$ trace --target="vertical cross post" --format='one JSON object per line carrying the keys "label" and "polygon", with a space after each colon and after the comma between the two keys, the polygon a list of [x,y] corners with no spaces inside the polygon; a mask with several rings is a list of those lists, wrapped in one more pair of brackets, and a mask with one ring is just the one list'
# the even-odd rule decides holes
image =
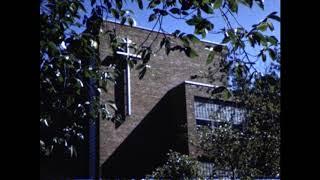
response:
{"label": "vertical cross post", "polygon": [[130,74],[131,76],[130,71],[130,66],[129,62],[130,54],[130,45],[131,41],[126,38],[126,48],[127,54],[126,71],[126,77],[127,87],[126,85],[127,91],[126,90],[127,94],[127,109],[128,107],[127,111],[128,115],[131,115],[131,87]]}
{"label": "vertical cross post", "polygon": [[132,41],[130,39],[126,38],[124,39],[123,39],[126,44],[126,52],[118,51],[116,52],[117,54],[122,55],[126,57],[126,84],[127,82],[126,89],[126,93],[127,97],[126,101],[127,105],[127,114],[130,115],[131,115],[131,83],[130,81],[131,77],[130,70],[130,66],[129,62],[131,59],[132,58],[141,59],[141,57],[140,55],[132,54],[130,52],[130,44],[132,44]]}

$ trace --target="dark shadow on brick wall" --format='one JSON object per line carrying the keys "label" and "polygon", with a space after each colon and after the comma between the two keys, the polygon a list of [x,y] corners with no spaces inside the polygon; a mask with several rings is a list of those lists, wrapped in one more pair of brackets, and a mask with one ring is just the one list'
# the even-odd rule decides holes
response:
{"label": "dark shadow on brick wall", "polygon": [[150,173],[157,167],[166,161],[167,156],[166,155],[170,149],[183,153],[188,153],[188,143],[186,125],[186,120],[185,87],[183,83],[167,93],[147,115],[141,122],[101,167],[102,177],[107,178],[141,178]]}

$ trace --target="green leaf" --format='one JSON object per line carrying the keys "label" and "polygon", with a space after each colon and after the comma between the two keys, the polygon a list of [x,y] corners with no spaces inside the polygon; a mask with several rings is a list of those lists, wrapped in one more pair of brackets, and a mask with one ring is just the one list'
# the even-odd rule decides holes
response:
{"label": "green leaf", "polygon": [[134,61],[128,60],[130,61],[127,61],[128,64],[131,70],[134,66]]}
{"label": "green leaf", "polygon": [[78,2],[79,8],[79,9],[86,13],[87,12],[83,4],[82,3],[81,1],[79,4]]}
{"label": "green leaf", "polygon": [[270,31],[274,31],[274,27],[272,23],[271,22],[267,22],[268,26],[270,30]]}
{"label": "green leaf", "polygon": [[143,9],[143,4],[142,0],[137,0],[139,9],[143,10],[141,9]]}
{"label": "green leaf", "polygon": [[255,0],[255,1],[260,8],[264,10],[264,5],[263,0]]}
{"label": "green leaf", "polygon": [[200,41],[195,35],[191,34],[188,34],[186,35],[189,40],[194,43],[199,43]]}
{"label": "green leaf", "polygon": [[171,34],[175,37],[179,36],[178,35],[181,31],[180,30],[176,30]]}
{"label": "green leaf", "polygon": [[76,90],[76,94],[79,95],[80,95],[80,88],[79,88]]}
{"label": "green leaf", "polygon": [[50,56],[56,56],[59,52],[59,51],[55,43],[51,41],[48,43],[48,52]]}
{"label": "green leaf", "polygon": [[177,8],[171,8],[169,11],[174,14],[181,14],[181,10]]}
{"label": "green leaf", "polygon": [[274,60],[276,59],[276,54],[274,50],[270,48],[268,48],[269,55],[273,61]]}
{"label": "green leaf", "polygon": [[110,10],[112,15],[117,19],[119,19],[120,15],[119,17],[119,12],[115,9],[113,8]]}
{"label": "green leaf", "polygon": [[122,25],[125,24],[126,20],[126,17],[122,17],[120,24]]}
{"label": "green leaf", "polygon": [[180,40],[184,43],[182,44],[186,47],[189,47],[189,42],[187,38],[185,37],[187,36],[182,36],[184,37],[180,37]]}
{"label": "green leaf", "polygon": [[215,94],[220,93],[226,90],[226,87],[222,86],[220,86],[212,90],[211,94]]}
{"label": "green leaf", "polygon": [[263,22],[259,24],[256,28],[261,31],[265,31],[269,25],[267,24],[269,23]]}
{"label": "green leaf", "polygon": [[201,34],[203,40],[206,36],[206,31],[204,29],[200,29],[196,28],[195,29],[194,33],[197,34]]}
{"label": "green leaf", "polygon": [[91,78],[92,76],[90,71],[86,69],[84,71],[84,77],[87,78]]}
{"label": "green leaf", "polygon": [[273,19],[279,22],[281,21],[280,17],[276,15],[272,15],[268,16],[268,18]]}
{"label": "green leaf", "polygon": [[176,5],[176,1],[174,0],[168,0],[170,1],[165,1],[167,7],[171,7]]}
{"label": "green leaf", "polygon": [[251,46],[254,47],[255,46],[255,42],[252,36],[248,36],[250,37],[248,38]]}
{"label": "green leaf", "polygon": [[278,12],[274,11],[270,13],[267,17],[274,15],[278,14],[276,13]]}
{"label": "green leaf", "polygon": [[193,58],[199,55],[190,47],[186,47],[185,52],[185,53],[188,57]]}
{"label": "green leaf", "polygon": [[144,76],[146,72],[147,68],[145,66],[139,73],[139,79],[141,80]]}
{"label": "green leaf", "polygon": [[168,14],[168,12],[164,10],[159,10],[159,13],[163,16],[169,15]]}
{"label": "green leaf", "polygon": [[104,5],[105,3],[108,9],[109,10],[112,6],[111,2],[109,1],[111,0],[104,0]]}
{"label": "green leaf", "polygon": [[186,16],[190,14],[186,11],[181,11],[181,14]]}
{"label": "green leaf", "polygon": [[126,11],[124,10],[119,10],[119,14],[121,17],[125,15]]}
{"label": "green leaf", "polygon": [[152,9],[158,5],[159,5],[161,1],[159,0],[153,0],[149,3],[148,8]]}
{"label": "green leaf", "polygon": [[192,18],[188,20],[185,22],[189,25],[196,25],[196,21],[195,18]]}
{"label": "green leaf", "polygon": [[252,8],[253,2],[253,0],[242,0],[241,3],[251,8]]}
{"label": "green leaf", "polygon": [[230,38],[231,43],[235,45],[239,44],[238,43],[238,39],[236,34],[235,33],[234,29],[229,29],[225,32],[225,36],[229,38]]}
{"label": "green leaf", "polygon": [[167,55],[169,55],[171,47],[171,43],[169,39],[166,39],[165,42],[165,51]]}
{"label": "green leaf", "polygon": [[226,89],[223,91],[223,98],[224,100],[228,100],[232,95],[230,91]]}
{"label": "green leaf", "polygon": [[118,9],[121,9],[122,7],[122,0],[116,0],[116,5]]}
{"label": "green leaf", "polygon": [[157,18],[157,15],[153,13],[153,15],[152,13],[149,17],[149,20],[147,21],[151,22]]}
{"label": "green leaf", "polygon": [[208,14],[212,14],[213,12],[213,8],[212,10],[211,6],[207,5],[209,4],[207,3],[202,6],[201,7],[202,10]]}
{"label": "green leaf", "polygon": [[213,51],[211,51],[208,56],[207,59],[206,63],[207,65],[213,62],[214,56],[215,58],[215,52]]}
{"label": "green leaf", "polygon": [[253,38],[260,44],[260,43],[264,45],[266,45],[266,43],[267,43],[265,38],[264,35],[263,35],[259,32],[257,31],[255,31],[251,34],[253,34]]}
{"label": "green leaf", "polygon": [[151,55],[151,53],[152,52],[148,51],[143,59],[143,63],[147,63],[150,59]]}
{"label": "green leaf", "polygon": [[223,0],[216,0],[214,3],[214,9],[217,9],[221,7]]}
{"label": "green leaf", "polygon": [[262,57],[262,61],[265,62],[266,60],[266,56],[263,52],[261,55]]}
{"label": "green leaf", "polygon": [[260,42],[261,44],[262,45],[266,47],[268,46],[266,39],[263,37],[263,40],[262,38]]}
{"label": "green leaf", "polygon": [[160,50],[162,48],[165,42],[166,38],[163,38],[160,43]]}
{"label": "green leaf", "polygon": [[60,75],[58,78],[58,82],[61,83],[63,83],[64,80],[62,76]]}
{"label": "green leaf", "polygon": [[145,64],[139,64],[136,68],[136,70],[140,70],[145,67]]}
{"label": "green leaf", "polygon": [[228,2],[228,5],[231,11],[237,13],[238,11],[238,5],[236,1],[237,0],[228,0],[229,4]]}
{"label": "green leaf", "polygon": [[91,2],[91,6],[93,6],[96,2],[96,0],[90,0]]}
{"label": "green leaf", "polygon": [[225,36],[221,43],[223,44],[227,43],[231,40],[230,37]]}
{"label": "green leaf", "polygon": [[278,41],[278,40],[275,36],[271,36],[266,39],[273,45],[277,45]]}
{"label": "green leaf", "polygon": [[132,27],[134,23],[133,19],[130,17],[129,16],[128,21],[129,25]]}
{"label": "green leaf", "polygon": [[214,29],[214,24],[213,24],[209,21],[207,20],[205,20],[203,21],[207,30],[210,31]]}

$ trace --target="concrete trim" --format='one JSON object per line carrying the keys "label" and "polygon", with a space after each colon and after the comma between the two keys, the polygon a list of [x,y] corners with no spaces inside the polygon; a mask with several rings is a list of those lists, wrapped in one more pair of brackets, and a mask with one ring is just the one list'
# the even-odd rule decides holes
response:
{"label": "concrete trim", "polygon": [[[226,44],[222,44],[217,42],[212,41],[203,39],[199,39],[201,42],[206,43],[218,45],[224,46],[226,47],[227,45]],[[132,28],[136,28],[139,29],[153,32],[157,33],[158,32],[154,31],[150,28],[144,27],[137,25],[136,26],[132,26]],[[114,21],[112,21],[108,19],[104,19],[105,22],[110,23],[119,24],[120,26],[120,22],[118,20],[116,21],[112,20]],[[172,34],[161,31],[159,31],[159,33],[167,35],[172,36]],[[123,25],[126,26],[130,27],[129,25],[125,24]]]}
{"label": "concrete trim", "polygon": [[207,87],[212,88],[216,88],[220,86],[211,85],[211,84],[202,83],[191,81],[184,81],[185,84],[189,84],[194,85]]}

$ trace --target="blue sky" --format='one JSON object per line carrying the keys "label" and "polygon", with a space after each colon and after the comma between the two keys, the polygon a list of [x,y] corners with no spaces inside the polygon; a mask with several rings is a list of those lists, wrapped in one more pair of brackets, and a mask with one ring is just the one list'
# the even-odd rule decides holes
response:
{"label": "blue sky", "polygon": [[[235,16],[240,24],[245,28],[250,29],[252,25],[257,23],[264,18],[269,14],[274,11],[278,12],[279,17],[280,15],[280,0],[265,0],[265,9],[263,10],[255,4],[252,9],[241,5],[239,8],[238,14]],[[177,29],[180,29],[187,33],[193,33],[194,29],[188,25],[183,21],[175,19],[169,16],[166,16],[163,21],[162,27],[168,32],[173,32]],[[134,10],[134,17],[137,23],[137,26],[149,28],[151,29],[155,23],[149,23],[148,18],[152,11],[148,10],[140,10],[136,4],[128,4],[127,7]],[[214,32],[219,30],[226,26],[221,16],[217,13],[216,17],[209,19],[214,23],[215,27],[213,31]],[[267,31],[268,35],[274,35],[280,42],[280,23],[276,21],[272,21],[275,28],[274,32]],[[223,38],[223,34],[212,34],[208,33],[205,39],[206,40],[219,43]],[[259,71],[264,72],[266,67],[270,64],[270,60],[267,55],[267,62],[265,63],[261,61],[257,61],[256,67]],[[256,54],[261,49],[256,49],[250,48],[247,53]],[[232,26],[237,27],[236,21],[232,21]],[[230,15],[230,21],[232,18]]]}
{"label": "blue sky", "polygon": [[[265,3],[265,10],[261,9],[254,4],[253,8],[251,9],[244,6],[240,6],[237,19],[240,23],[242,25],[246,28],[250,28],[253,24],[257,23],[265,17],[270,13],[274,11],[280,12],[280,0],[267,0]],[[134,17],[137,22],[137,25],[143,27],[151,28],[155,23],[148,23],[148,18],[152,11],[148,10],[140,10],[136,4],[128,3],[126,7],[129,9],[133,9],[134,13]],[[183,21],[175,19],[169,16],[164,17],[163,25],[164,29],[169,32],[173,32],[176,29],[182,29],[186,32],[191,33],[193,32],[193,28],[185,24]],[[209,19],[215,24],[215,29],[218,30],[223,27],[224,27],[225,23],[223,21],[222,17],[217,16],[219,15],[218,13],[216,18]],[[222,39],[222,37],[217,35],[209,34],[206,38],[206,40],[217,42],[220,42]],[[280,23],[274,23],[275,31],[270,33],[279,38],[280,36]]]}
{"label": "blue sky", "polygon": [[[269,14],[274,11],[278,12],[279,17],[280,15],[280,0],[266,0],[264,10],[260,9],[254,2],[253,9],[241,5],[240,4],[238,14],[234,16],[236,17],[238,22],[245,28],[250,30],[251,26],[257,23],[264,18]],[[132,3],[128,0],[124,8],[131,9],[134,13],[132,16],[135,20],[137,22],[137,26],[152,29],[155,22],[148,22],[149,15],[154,11],[146,9],[148,1],[144,1],[144,10],[139,10],[137,3]],[[170,33],[174,32],[177,28],[187,33],[193,33],[194,30],[193,27],[189,26],[182,20],[178,20],[173,18],[169,16],[165,16],[163,20],[162,26],[164,30]],[[209,20],[214,23],[215,27],[213,32],[218,31],[226,26],[219,12],[212,18]],[[204,40],[220,43],[223,38],[223,34],[214,34],[208,33]],[[272,21],[275,29],[273,32],[267,31],[267,34],[275,36],[280,42],[280,23],[276,21]],[[267,62],[257,61],[256,67],[259,71],[264,72],[266,67],[270,64],[270,60],[267,55]],[[261,49],[257,49],[249,48],[247,53],[256,54]],[[232,26],[237,28],[237,23],[234,21],[232,21]],[[90,5],[86,6],[89,14],[91,11]],[[229,19],[231,20],[233,19],[230,15]],[[157,30],[157,27],[154,29]]]}

